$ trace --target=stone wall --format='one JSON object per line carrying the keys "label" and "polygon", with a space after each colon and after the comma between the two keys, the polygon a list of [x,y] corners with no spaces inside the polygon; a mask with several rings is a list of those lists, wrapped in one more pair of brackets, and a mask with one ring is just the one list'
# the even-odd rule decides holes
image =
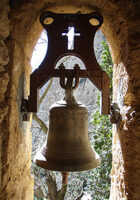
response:
{"label": "stone wall", "polygon": [[[31,153],[31,136],[29,130],[29,123],[24,123],[21,119],[20,108],[21,100],[23,97],[23,93],[27,93],[24,87],[25,78],[24,57],[24,53],[21,46],[11,37],[10,31],[12,32],[14,27],[13,27],[10,19],[8,19],[8,14],[10,17],[10,8],[7,1],[3,0],[0,3],[0,199],[2,200],[33,199],[33,181],[30,174]],[[27,75],[30,73],[28,71]]]}
{"label": "stone wall", "polygon": [[7,3],[4,0],[0,2],[0,85],[1,83],[0,92],[0,186],[2,182],[2,160],[3,150],[4,152],[2,145],[3,147],[3,137],[5,134],[5,129],[2,125],[2,123],[7,113],[8,113],[9,107],[6,103],[5,98],[5,93],[7,89],[7,86],[9,81],[9,77],[8,72],[5,67],[5,65],[7,65],[9,61],[9,57],[8,50],[5,44],[5,39],[8,37],[10,30],[9,22],[8,17],[9,7]]}
{"label": "stone wall", "polygon": [[127,2],[123,5],[121,2],[120,7],[122,7],[123,11],[125,17],[126,27],[122,27],[118,25],[118,30],[117,34],[119,34],[123,44],[124,41],[124,45],[121,45],[121,51],[114,61],[114,77],[113,81],[114,95],[113,100],[119,104],[122,119],[119,124],[113,126],[113,160],[112,177],[111,200],[126,200],[140,200],[140,193],[138,188],[140,187],[140,174],[139,170],[140,166],[140,145],[139,141],[140,135],[140,87],[140,81],[138,77],[140,76],[138,52],[140,52],[139,48],[140,44],[139,42],[140,34],[140,28],[138,31],[138,10],[140,5],[139,2],[131,3],[133,2]]}
{"label": "stone wall", "polygon": [[[29,92],[30,61],[33,48],[42,29],[38,21],[38,18],[42,10],[49,10],[57,12],[75,12],[79,11],[84,12],[98,11],[103,15],[104,19],[102,30],[109,42],[114,64],[114,99],[118,104],[121,110],[122,120],[118,125],[114,125],[113,144],[113,160],[112,177],[111,200],[140,200],[140,174],[139,170],[140,166],[140,160],[139,135],[140,131],[139,114],[140,91],[139,50],[139,20],[138,16],[139,10],[139,1],[123,0],[118,1],[112,0],[81,0],[68,2],[68,0],[61,1],[57,0],[40,0],[36,1],[30,0],[26,1],[14,0],[10,1],[10,11],[7,0],[1,0],[0,5],[0,81],[1,85],[0,94],[0,184],[0,199],[5,200],[29,200],[33,199],[33,182],[30,173],[30,164],[31,138],[29,130],[30,123],[26,122],[22,122],[20,110],[21,99],[28,96]],[[8,12],[9,12],[10,23],[8,19]]]}

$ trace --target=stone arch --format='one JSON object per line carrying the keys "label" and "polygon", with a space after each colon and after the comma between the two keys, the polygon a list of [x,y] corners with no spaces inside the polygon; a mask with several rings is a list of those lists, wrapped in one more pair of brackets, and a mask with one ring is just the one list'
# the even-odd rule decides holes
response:
{"label": "stone arch", "polygon": [[10,1],[11,10],[9,15],[11,26],[11,32],[4,37],[9,53],[9,62],[0,78],[3,82],[4,88],[0,94],[2,97],[1,114],[0,122],[1,136],[2,140],[1,145],[1,167],[2,171],[1,178],[1,186],[0,199],[32,199],[33,195],[32,188],[33,182],[30,176],[30,150],[31,146],[30,142],[31,138],[29,132],[29,124],[22,122],[20,112],[21,99],[24,97],[27,98],[29,93],[30,62],[32,51],[42,29],[38,21],[39,14],[44,10],[48,10],[56,12],[75,12],[79,11],[84,12],[98,11],[104,16],[104,23],[102,27],[103,32],[109,42],[114,65],[114,99],[118,104],[121,110],[122,119],[118,126],[114,125],[113,148],[113,158],[112,181],[111,195],[110,199],[140,199],[139,185],[140,187],[139,168],[140,164],[139,159],[139,126],[138,122],[139,110],[139,88],[140,84],[139,80],[138,55],[138,44],[139,30],[137,29],[138,21],[139,1],[128,1],[101,0],[97,1],[91,0],[86,1],[82,0],[69,2],[68,0],[61,1],[57,0],[41,1],[16,1]]}

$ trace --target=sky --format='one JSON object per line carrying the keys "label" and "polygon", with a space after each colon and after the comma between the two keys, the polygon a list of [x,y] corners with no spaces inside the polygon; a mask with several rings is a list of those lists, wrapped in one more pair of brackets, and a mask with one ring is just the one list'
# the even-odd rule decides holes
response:
{"label": "sky", "polygon": [[31,60],[32,72],[40,65],[44,58],[47,51],[48,41],[47,35],[45,31],[43,31],[40,36],[40,37],[35,46],[32,56]]}

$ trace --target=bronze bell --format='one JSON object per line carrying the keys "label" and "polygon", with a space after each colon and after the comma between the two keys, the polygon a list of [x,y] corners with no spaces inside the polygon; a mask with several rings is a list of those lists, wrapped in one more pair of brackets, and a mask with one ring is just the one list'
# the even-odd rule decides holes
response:
{"label": "bronze bell", "polygon": [[70,105],[64,100],[58,102],[53,104],[50,109],[50,118],[48,136],[46,141],[42,148],[39,152],[35,157],[35,163],[40,167],[51,170],[58,171],[65,171],[67,172],[88,170],[96,167],[100,165],[101,161],[99,156],[91,146],[89,141],[88,134],[88,125],[87,121],[88,115],[87,108],[83,104],[79,103]]}

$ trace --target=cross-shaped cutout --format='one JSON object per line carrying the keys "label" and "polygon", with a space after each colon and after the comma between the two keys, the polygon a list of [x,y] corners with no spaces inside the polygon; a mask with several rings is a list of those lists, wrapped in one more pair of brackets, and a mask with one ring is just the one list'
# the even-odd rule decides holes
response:
{"label": "cross-shaped cutout", "polygon": [[68,32],[66,33],[62,33],[62,36],[67,36],[68,38],[68,47],[67,45],[68,50],[73,50],[74,48],[74,37],[76,36],[80,36],[80,33],[75,33],[75,28],[73,27],[68,27]]}

